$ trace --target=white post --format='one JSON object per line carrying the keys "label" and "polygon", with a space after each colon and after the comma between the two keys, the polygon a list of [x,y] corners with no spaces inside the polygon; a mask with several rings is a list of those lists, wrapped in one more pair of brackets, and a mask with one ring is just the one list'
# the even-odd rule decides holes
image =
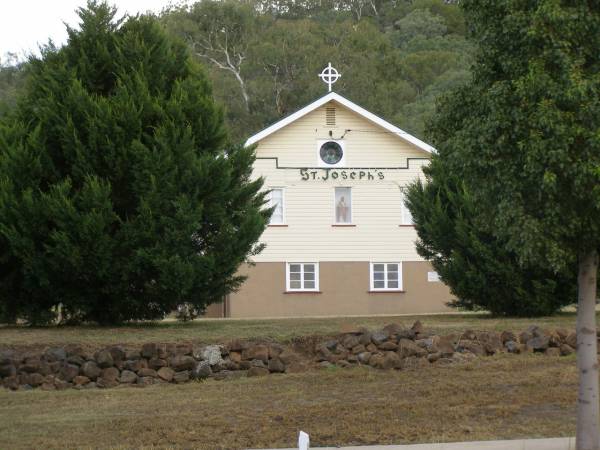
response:
{"label": "white post", "polygon": [[310,443],[308,434],[302,431],[299,432],[298,446],[299,450],[309,450]]}

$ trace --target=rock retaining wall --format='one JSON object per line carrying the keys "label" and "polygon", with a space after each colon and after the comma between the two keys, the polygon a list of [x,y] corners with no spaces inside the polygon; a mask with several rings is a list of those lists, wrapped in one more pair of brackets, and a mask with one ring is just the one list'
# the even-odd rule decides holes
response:
{"label": "rock retaining wall", "polygon": [[220,379],[239,376],[262,376],[274,373],[292,373],[306,370],[311,367],[351,366],[364,365],[379,369],[398,369],[423,366],[453,364],[502,352],[515,353],[537,352],[552,356],[564,356],[575,352],[576,333],[561,329],[549,331],[533,326],[518,334],[511,332],[471,331],[441,336],[426,331],[418,320],[409,329],[395,323],[374,332],[364,328],[347,328],[337,337],[311,344],[298,351],[297,346],[266,342],[235,340],[223,345],[163,344],[149,343],[137,348],[113,346],[90,353],[75,344],[34,353],[9,350],[0,351],[0,385],[12,390],[39,388],[46,390],[104,388],[116,387],[120,385],[141,386],[164,383],[179,383],[209,378]]}

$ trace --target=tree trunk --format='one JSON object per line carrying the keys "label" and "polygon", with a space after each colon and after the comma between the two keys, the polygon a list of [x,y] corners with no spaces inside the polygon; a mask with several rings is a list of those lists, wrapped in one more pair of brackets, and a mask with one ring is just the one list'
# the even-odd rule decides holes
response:
{"label": "tree trunk", "polygon": [[577,366],[579,374],[579,388],[577,408],[577,425],[576,446],[577,450],[600,450],[600,432],[599,419],[600,415],[597,342],[595,309],[597,289],[598,253],[595,249],[586,253],[581,254],[579,260],[578,290],[577,329]]}

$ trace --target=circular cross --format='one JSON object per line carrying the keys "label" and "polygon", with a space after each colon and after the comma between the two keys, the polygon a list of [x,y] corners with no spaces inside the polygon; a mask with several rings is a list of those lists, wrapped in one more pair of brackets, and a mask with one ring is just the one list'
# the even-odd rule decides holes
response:
{"label": "circular cross", "polygon": [[331,66],[330,62],[327,67],[318,75],[324,83],[328,84],[329,90],[330,92],[332,89],[332,85],[342,76],[336,69]]}

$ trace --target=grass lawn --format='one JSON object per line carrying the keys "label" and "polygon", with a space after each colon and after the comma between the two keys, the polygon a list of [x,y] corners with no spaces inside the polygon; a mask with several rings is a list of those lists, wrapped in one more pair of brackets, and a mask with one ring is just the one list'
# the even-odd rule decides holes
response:
{"label": "grass lawn", "polygon": [[426,328],[443,334],[458,330],[461,331],[469,328],[479,330],[507,330],[520,331],[533,323],[548,328],[562,328],[575,329],[575,313],[562,313],[553,317],[536,319],[511,319],[495,318],[482,314],[433,315],[423,316],[326,318],[312,319],[232,320],[197,320],[191,323],[165,322],[148,323],[115,327],[94,327],[96,326],[31,328],[16,326],[0,326],[0,347],[45,346],[75,343],[92,347],[114,344],[140,344],[151,341],[160,342],[192,341],[203,342],[214,342],[225,341],[235,338],[269,338],[280,341],[287,341],[296,336],[337,334],[343,324],[352,324],[375,329],[392,322],[400,323],[409,326],[417,319],[422,321]]}
{"label": "grass lawn", "polygon": [[357,445],[572,436],[575,432],[575,407],[577,388],[575,357],[556,358],[538,355],[508,355],[504,354],[453,366],[437,366],[399,371],[382,371],[365,368],[315,370],[300,374],[189,383],[185,384],[103,390],[47,392],[40,391],[0,392],[0,449],[34,448],[41,449],[88,448],[180,448],[221,449],[279,447],[294,447],[299,429],[309,432],[312,446]]}

